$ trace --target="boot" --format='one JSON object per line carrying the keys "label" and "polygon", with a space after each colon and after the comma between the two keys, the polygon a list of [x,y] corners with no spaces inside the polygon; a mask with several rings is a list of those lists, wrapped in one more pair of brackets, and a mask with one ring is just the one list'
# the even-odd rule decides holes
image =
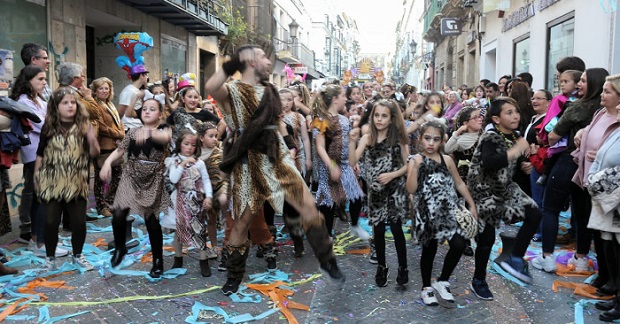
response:
{"label": "boot", "polygon": [[408,275],[409,271],[408,271],[407,267],[403,267],[399,266],[396,281],[398,285],[406,285],[404,284],[408,283]]}
{"label": "boot", "polygon": [[319,223],[310,226],[306,233],[307,239],[320,263],[320,270],[327,275],[330,280],[336,282],[345,282],[345,275],[339,270],[333,250],[333,243],[331,237],[329,236],[321,215],[321,219]]}
{"label": "boot", "polygon": [[274,243],[270,243],[265,245],[264,249],[265,253],[265,260],[267,263],[267,267],[269,271],[274,271],[277,269],[276,256],[276,249]]}
{"label": "boot", "polygon": [[4,263],[0,262],[0,276],[17,274],[18,272],[18,270],[4,265]]}
{"label": "boot", "polygon": [[303,238],[298,236],[295,236],[291,235],[292,241],[293,239],[294,249],[294,255],[296,258],[300,258],[303,256],[304,252],[304,247]]}
{"label": "boot", "polygon": [[175,255],[174,260],[172,267],[173,268],[182,268],[183,266],[183,257],[176,257]]}
{"label": "boot", "polygon": [[618,301],[619,297],[613,298],[616,302],[613,308],[604,312],[599,315],[599,320],[606,322],[615,322],[615,321],[620,319],[620,304],[618,304]]}
{"label": "boot", "polygon": [[377,271],[375,277],[375,281],[378,287],[386,287],[388,282],[389,270],[389,268],[385,266],[379,265],[378,264]]}
{"label": "boot", "polygon": [[127,253],[126,244],[126,238],[127,216],[128,210],[115,210],[113,214],[112,223],[114,239],[115,246],[115,250],[111,259],[111,263],[112,267],[116,267],[122,262],[123,258]]}
{"label": "boot", "polygon": [[201,273],[202,277],[210,277],[211,275],[211,270],[209,266],[208,259],[204,259],[206,260],[201,260],[199,261]]}
{"label": "boot", "polygon": [[246,262],[249,252],[250,242],[246,240],[246,243],[236,246],[228,244],[223,248],[227,250],[227,280],[222,288],[222,292],[227,296],[237,292],[244,276],[246,266]]}
{"label": "boot", "polygon": [[149,274],[152,278],[160,278],[164,271],[163,260],[162,258],[154,258],[153,261],[153,265],[151,270]]}

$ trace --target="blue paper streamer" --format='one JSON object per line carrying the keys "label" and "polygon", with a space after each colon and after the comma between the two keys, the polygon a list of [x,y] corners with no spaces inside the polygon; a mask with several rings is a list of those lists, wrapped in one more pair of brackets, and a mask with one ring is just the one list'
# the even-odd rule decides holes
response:
{"label": "blue paper streamer", "polygon": [[221,308],[212,306],[207,306],[199,302],[195,302],[192,308],[192,315],[188,316],[185,320],[186,323],[208,323],[199,321],[200,313],[204,310],[213,312],[223,318],[225,323],[241,323],[255,321],[264,319],[274,313],[278,312],[280,310],[278,308],[270,309],[256,316],[251,316],[253,315],[247,313],[231,317]]}

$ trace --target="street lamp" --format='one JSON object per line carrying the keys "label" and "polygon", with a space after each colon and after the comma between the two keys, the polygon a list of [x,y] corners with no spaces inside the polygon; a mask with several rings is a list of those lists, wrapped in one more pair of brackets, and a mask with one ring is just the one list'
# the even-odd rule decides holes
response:
{"label": "street lamp", "polygon": [[413,38],[410,44],[409,43],[410,49],[410,53],[411,51],[412,56],[415,55],[418,43],[417,45],[417,43]]}
{"label": "street lamp", "polygon": [[296,55],[296,46],[295,46],[299,25],[294,19],[289,25],[289,29],[290,35],[292,42],[292,53],[295,57]]}

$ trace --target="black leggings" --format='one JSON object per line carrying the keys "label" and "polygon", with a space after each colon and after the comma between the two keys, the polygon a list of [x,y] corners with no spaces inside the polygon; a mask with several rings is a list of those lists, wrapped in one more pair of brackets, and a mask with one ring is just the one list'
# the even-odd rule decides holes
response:
{"label": "black leggings", "polygon": [[[445,257],[441,274],[437,281],[447,281],[453,272],[459,262],[466,245],[466,239],[460,235],[455,233],[449,241],[450,248]],[[434,260],[437,252],[438,246],[437,240],[431,240],[422,245],[422,252],[420,262],[420,266],[422,278],[422,287],[431,287],[431,279]]]}
{"label": "black leggings", "polygon": [[[389,223],[390,228],[394,238],[394,242],[397,254],[399,267],[406,269],[407,267],[407,261],[406,242],[402,228],[402,223],[399,219],[398,221]],[[374,240],[378,264],[382,266],[386,266],[386,259],[385,254],[386,244],[385,239],[386,223],[382,222],[373,226]]]}
{"label": "black leggings", "polygon": [[[333,232],[334,219],[341,211],[341,206],[334,205],[331,207],[323,206],[319,206],[320,212],[324,215],[328,232],[331,236]],[[349,210],[351,218],[351,226],[357,226],[359,219],[359,215],[362,209],[362,198],[359,198],[353,201],[349,201]]]}
{"label": "black leggings", "polygon": [[[518,257],[522,258],[525,254],[532,238],[536,232],[542,218],[542,214],[539,208],[525,207],[525,218],[522,225],[517,234],[514,247],[513,246],[512,256]],[[486,270],[488,263],[491,250],[495,240],[495,228],[487,223],[484,230],[484,231],[477,236],[477,246],[475,256],[475,265],[474,278],[482,280],[486,278]]]}
{"label": "black leggings", "polygon": [[56,200],[52,200],[48,202],[42,202],[40,206],[44,211],[45,215],[45,244],[47,257],[54,257],[56,248],[58,243],[58,228],[60,224],[62,216],[70,218],[72,233],[71,242],[73,255],[82,254],[82,250],[85,242],[86,234],[86,211],[87,201],[82,198],[77,198],[68,202]]}
{"label": "black leggings", "polygon": [[[163,259],[163,235],[161,226],[158,219],[155,215],[144,215],[146,228],[149,235],[149,239],[151,246],[151,250],[154,261],[158,259]],[[130,210],[128,209],[123,209],[113,211],[113,217],[112,221],[115,239],[115,240],[126,241],[125,233],[127,222],[127,216]]]}

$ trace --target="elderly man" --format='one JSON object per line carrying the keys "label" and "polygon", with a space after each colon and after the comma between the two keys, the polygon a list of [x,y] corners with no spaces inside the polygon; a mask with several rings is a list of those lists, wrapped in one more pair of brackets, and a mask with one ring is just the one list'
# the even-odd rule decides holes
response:
{"label": "elderly man", "polygon": [[89,118],[95,127],[96,123],[99,118],[99,109],[97,104],[92,95],[92,90],[85,85],[86,77],[83,67],[76,63],[66,62],[68,63],[63,63],[58,66],[58,81],[61,86],[67,86],[73,89],[78,95],[78,99],[83,106],[88,110]]}

